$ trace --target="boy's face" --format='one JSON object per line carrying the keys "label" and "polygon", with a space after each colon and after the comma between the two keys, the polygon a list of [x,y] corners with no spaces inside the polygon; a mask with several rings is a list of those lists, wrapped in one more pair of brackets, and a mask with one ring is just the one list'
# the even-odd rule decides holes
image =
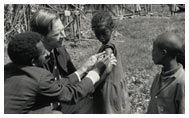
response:
{"label": "boy's face", "polygon": [[94,32],[97,38],[100,42],[104,44],[108,43],[111,37],[112,30],[109,28],[108,28],[104,25],[100,26],[94,28]]}
{"label": "boy's face", "polygon": [[156,64],[162,64],[162,63],[164,56],[163,51],[158,48],[158,45],[155,41],[153,44],[152,55],[152,59],[155,65]]}
{"label": "boy's face", "polygon": [[56,19],[53,23],[52,21],[52,27],[51,31],[47,34],[46,38],[48,38],[45,40],[45,44],[46,42],[50,47],[54,48],[61,47],[63,43],[65,36],[66,38],[64,30],[64,26],[59,18],[57,21]]}
{"label": "boy's face", "polygon": [[36,46],[37,48],[39,53],[39,57],[38,60],[34,61],[36,62],[36,66],[42,67],[45,63],[46,65],[50,58],[49,54],[50,56],[50,54],[45,48],[42,42],[40,40],[39,44],[38,42]]}

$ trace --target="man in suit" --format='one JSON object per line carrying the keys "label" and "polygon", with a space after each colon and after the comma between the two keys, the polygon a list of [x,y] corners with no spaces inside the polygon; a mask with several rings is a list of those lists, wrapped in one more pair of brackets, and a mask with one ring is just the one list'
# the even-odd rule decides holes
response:
{"label": "man in suit", "polygon": [[[64,45],[64,41],[66,37],[64,30],[64,27],[58,14],[51,10],[41,9],[33,15],[30,25],[31,26],[31,30],[39,33],[43,35],[44,37],[42,41],[46,49],[51,53],[51,57],[49,61],[45,66],[45,68],[51,72],[56,78],[57,80],[63,77],[65,77],[69,75],[74,72],[81,79],[88,73],[89,69],[86,68],[84,63],[79,69],[78,67],[77,71],[72,62],[69,54],[66,49]],[[78,113],[84,114],[89,113],[93,113],[93,110],[88,108],[93,108],[90,106],[94,104],[92,103],[93,99],[94,98],[90,96],[92,95],[88,95],[87,97],[75,105],[70,103],[61,102],[61,106],[62,112],[65,114]],[[55,108],[55,109],[59,109],[61,107],[57,107],[57,104],[54,104]],[[65,85],[70,84],[69,82],[65,81],[64,83]],[[61,80],[64,81],[65,79]]]}
{"label": "man in suit", "polygon": [[[71,74],[66,78],[61,79],[57,81],[54,76],[48,71],[42,68],[43,64],[48,62],[49,57],[48,52],[44,47],[41,41],[42,36],[40,34],[32,32],[23,33],[15,35],[8,45],[8,54],[12,62],[4,66],[4,113],[6,114],[15,113],[13,114],[34,113],[57,113],[57,111],[53,111],[53,108],[50,107],[50,103],[53,102],[59,101],[67,103],[71,103],[75,104],[81,100],[90,93],[94,91],[94,84],[100,79],[99,75],[104,69],[104,67],[110,64],[115,64],[116,61],[114,57],[110,58],[111,57],[103,58],[101,61],[97,60],[99,56],[103,55],[103,53],[98,54],[92,56],[92,60],[90,57],[84,66],[91,69],[86,76],[81,80],[78,77],[75,72]],[[71,84],[64,85],[65,81],[70,81],[66,83],[73,83]],[[90,65],[93,63],[93,66]]]}

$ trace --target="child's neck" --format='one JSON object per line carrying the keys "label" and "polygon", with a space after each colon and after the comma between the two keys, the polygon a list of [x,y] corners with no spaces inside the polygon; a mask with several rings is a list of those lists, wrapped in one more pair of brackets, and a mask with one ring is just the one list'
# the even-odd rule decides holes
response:
{"label": "child's neck", "polygon": [[105,45],[109,43],[110,41],[111,43],[111,38],[108,42],[104,43],[101,42],[102,45]]}
{"label": "child's neck", "polygon": [[167,62],[163,64],[163,71],[166,72],[174,69],[178,67],[179,65],[177,61],[176,60],[176,59],[168,61]]}

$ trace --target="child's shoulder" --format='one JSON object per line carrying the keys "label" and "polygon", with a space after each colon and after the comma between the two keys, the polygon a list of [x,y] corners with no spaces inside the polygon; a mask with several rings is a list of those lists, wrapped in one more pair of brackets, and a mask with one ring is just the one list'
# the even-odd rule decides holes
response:
{"label": "child's shoulder", "polygon": [[116,54],[117,53],[117,49],[115,43],[111,42],[107,42],[109,43],[102,45],[100,49],[99,48],[99,52],[105,51],[108,50],[112,50],[112,53]]}
{"label": "child's shoulder", "polygon": [[108,43],[103,45],[102,47],[105,49],[107,48],[111,48],[113,50],[117,50],[117,46],[116,46],[115,42],[111,41],[112,42],[108,42]]}

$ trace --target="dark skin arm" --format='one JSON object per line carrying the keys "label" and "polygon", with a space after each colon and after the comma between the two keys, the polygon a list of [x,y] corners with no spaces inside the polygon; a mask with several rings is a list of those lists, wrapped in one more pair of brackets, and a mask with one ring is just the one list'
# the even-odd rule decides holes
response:
{"label": "dark skin arm", "polygon": [[[103,73],[100,78],[101,78],[100,81],[95,84],[95,88],[107,77],[110,71],[110,69],[111,71],[113,67],[112,63],[111,65],[107,65],[110,67],[106,67],[105,71]],[[112,48],[106,48],[104,51],[107,52],[104,54],[110,56],[114,53],[113,52]]]}
{"label": "dark skin arm", "polygon": [[[111,56],[113,53],[113,52],[112,48],[106,48],[105,51],[107,55]],[[113,65],[109,65],[111,66],[107,69],[111,69],[112,71]],[[107,71],[106,69],[105,72]]]}
{"label": "dark skin arm", "polygon": [[114,53],[113,52],[112,48],[106,48],[105,51],[107,55],[112,56],[110,55]]}

